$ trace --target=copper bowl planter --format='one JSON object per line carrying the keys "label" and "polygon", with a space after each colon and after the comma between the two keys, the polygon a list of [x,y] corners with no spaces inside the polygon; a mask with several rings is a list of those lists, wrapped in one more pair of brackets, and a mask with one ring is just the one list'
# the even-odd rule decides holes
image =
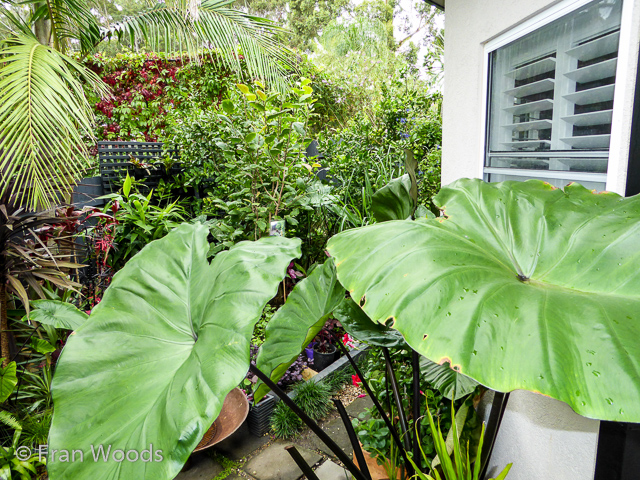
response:
{"label": "copper bowl planter", "polygon": [[199,443],[193,451],[196,452],[206,449],[220,442],[228,437],[236,431],[242,424],[248,415],[249,409],[249,404],[245,395],[239,388],[235,388],[226,396],[220,413],[218,417]]}

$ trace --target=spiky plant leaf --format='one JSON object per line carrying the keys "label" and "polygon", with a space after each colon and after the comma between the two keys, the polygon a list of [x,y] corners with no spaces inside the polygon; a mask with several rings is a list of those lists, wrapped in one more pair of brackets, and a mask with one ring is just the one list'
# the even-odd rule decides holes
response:
{"label": "spiky plant leaf", "polygon": [[33,210],[58,203],[63,195],[69,194],[74,180],[80,177],[89,164],[89,160],[84,135],[92,136],[92,111],[85,97],[83,82],[93,87],[101,95],[106,94],[106,87],[95,74],[72,59],[50,47],[40,44],[34,36],[24,34],[4,40],[0,45],[0,158],[0,193],[17,198],[17,202]]}

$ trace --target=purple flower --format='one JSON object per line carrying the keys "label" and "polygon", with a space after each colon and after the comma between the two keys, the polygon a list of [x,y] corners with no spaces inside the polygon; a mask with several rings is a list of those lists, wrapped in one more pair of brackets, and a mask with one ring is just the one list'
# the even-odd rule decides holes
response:
{"label": "purple flower", "polygon": [[287,269],[287,273],[289,277],[293,280],[297,279],[295,278],[300,278],[304,276],[301,272],[295,270],[295,267],[294,262],[291,262]]}

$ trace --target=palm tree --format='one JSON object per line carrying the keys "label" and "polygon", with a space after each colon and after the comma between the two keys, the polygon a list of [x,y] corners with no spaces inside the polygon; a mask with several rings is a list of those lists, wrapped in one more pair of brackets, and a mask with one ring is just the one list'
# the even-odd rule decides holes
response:
{"label": "palm tree", "polygon": [[378,59],[386,59],[391,53],[388,44],[388,32],[384,23],[376,19],[370,19],[366,17],[360,17],[351,22],[347,22],[335,20],[328,24],[319,38],[320,43],[325,51],[333,55],[342,57],[354,52],[361,52],[370,57],[374,57]]}
{"label": "palm tree", "polygon": [[[70,51],[78,52],[82,58],[91,53],[105,40],[128,40],[132,43],[144,42],[151,46],[170,43],[172,52],[185,52],[197,61],[199,48],[216,48],[227,67],[240,70],[239,54],[243,54],[250,75],[283,84],[285,68],[293,63],[290,51],[279,44],[275,36],[284,31],[270,21],[229,8],[233,0],[166,0],[108,27],[101,27],[96,17],[83,0],[5,0],[4,18],[0,29],[7,37],[0,42],[0,178],[0,195],[8,196],[27,209],[45,208],[57,203],[70,192],[72,186],[89,165],[87,138],[93,138],[92,127],[93,114],[85,95],[85,87],[93,89],[100,97],[108,95],[108,88],[99,77],[69,55]],[[23,4],[30,4],[28,15],[24,15]]]}

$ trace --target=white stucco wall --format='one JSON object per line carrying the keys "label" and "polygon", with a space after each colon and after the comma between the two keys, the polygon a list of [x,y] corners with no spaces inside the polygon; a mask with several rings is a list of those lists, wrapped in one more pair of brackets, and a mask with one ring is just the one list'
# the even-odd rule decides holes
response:
{"label": "white stucco wall", "polygon": [[[507,479],[512,480],[590,480],[594,477],[599,426],[599,422],[578,415],[566,404],[542,395],[526,391],[516,391],[511,393],[495,445],[488,472],[490,478],[495,477],[509,463],[514,463]],[[481,413],[487,421],[493,395],[489,393],[483,401]]]}
{"label": "white stucco wall", "polygon": [[[445,16],[445,80],[444,91],[442,183],[447,184],[460,177],[482,177],[482,172],[485,134],[484,129],[485,74],[484,67],[484,45],[560,1],[556,0],[447,0]],[[514,463],[508,480],[593,480],[599,422],[578,416],[564,403],[531,392],[518,391],[513,393],[506,411],[491,461],[490,473],[494,475],[507,463]],[[607,189],[623,194],[626,178],[634,87],[640,38],[640,0],[625,0],[623,15],[630,15],[637,27],[621,35],[620,60],[627,67],[617,79],[615,103],[623,106],[614,113],[614,122],[620,122],[619,129],[623,134],[611,142]]]}
{"label": "white stucco wall", "polygon": [[552,0],[447,0],[445,12],[445,70],[443,116],[443,140],[442,183],[445,185],[460,177],[482,177],[484,142],[483,100],[485,97],[484,44],[556,2]]}
{"label": "white stucco wall", "polygon": [[[460,177],[482,177],[482,170],[485,138],[484,123],[486,88],[484,65],[484,48],[486,43],[541,13],[561,0],[447,0],[445,18],[445,70],[443,120],[443,143],[442,184],[447,184]],[[623,66],[619,71],[616,81],[615,106],[613,128],[622,134],[613,137],[611,142],[607,189],[624,195],[630,136],[634,90],[640,41],[640,0],[623,0],[623,22],[630,22],[635,28],[622,29],[619,52],[619,64]]]}

